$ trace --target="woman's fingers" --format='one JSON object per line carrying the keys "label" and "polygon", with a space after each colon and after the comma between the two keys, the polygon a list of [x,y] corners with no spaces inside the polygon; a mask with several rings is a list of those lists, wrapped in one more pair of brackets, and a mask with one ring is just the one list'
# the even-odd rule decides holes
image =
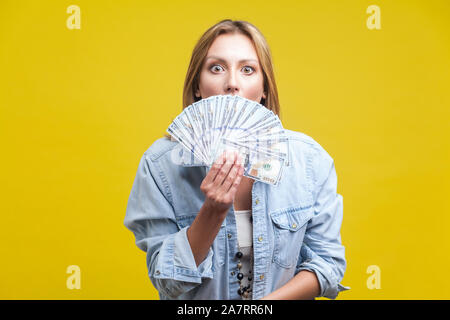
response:
{"label": "woman's fingers", "polygon": [[208,201],[212,201],[213,204],[219,207],[230,206],[234,200],[238,188],[244,171],[242,158],[235,152],[229,152],[225,151],[214,163],[210,171],[201,184],[200,188],[205,195]]}
{"label": "woman's fingers", "polygon": [[231,197],[234,200],[235,195],[242,179],[244,171],[244,169],[243,165],[240,165],[237,173],[233,182],[230,186],[230,187],[227,191],[227,192]]}
{"label": "woman's fingers", "polygon": [[241,170],[242,164],[241,166],[242,161],[240,159],[239,155],[236,155],[237,157],[230,170],[228,174],[225,178],[220,188],[220,193],[224,193],[222,194],[228,193],[228,192],[235,181]]}
{"label": "woman's fingers", "polygon": [[225,150],[215,161],[212,166],[210,170],[204,179],[202,183],[202,185],[207,186],[213,182],[216,177],[217,173],[218,173],[225,162],[226,156]]}
{"label": "woman's fingers", "polygon": [[228,175],[230,170],[234,163],[235,162],[236,154],[232,152],[233,153],[226,153],[226,157],[225,162],[220,169],[215,178],[213,182],[213,183],[216,188],[220,188],[224,181]]}

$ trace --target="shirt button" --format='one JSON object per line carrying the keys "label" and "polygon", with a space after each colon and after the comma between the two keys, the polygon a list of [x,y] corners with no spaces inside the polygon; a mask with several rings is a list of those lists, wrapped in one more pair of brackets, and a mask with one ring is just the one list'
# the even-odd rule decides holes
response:
{"label": "shirt button", "polygon": [[235,274],[235,272],[233,270],[231,273],[231,276],[234,276]]}
{"label": "shirt button", "polygon": [[256,199],[255,202],[256,206],[259,202],[259,199]]}
{"label": "shirt button", "polygon": [[229,232],[228,234],[228,238],[231,239],[232,237],[232,236]]}
{"label": "shirt button", "polygon": [[292,229],[293,227],[294,229],[298,227],[297,226],[294,222],[292,225]]}
{"label": "shirt button", "polygon": [[264,278],[264,274],[261,274],[259,278],[261,279],[259,280],[263,280]]}
{"label": "shirt button", "polygon": [[154,273],[157,275],[161,274],[160,273],[160,271],[158,270]]}
{"label": "shirt button", "polygon": [[263,237],[261,236],[259,236],[258,239],[259,242],[262,242],[263,241]]}

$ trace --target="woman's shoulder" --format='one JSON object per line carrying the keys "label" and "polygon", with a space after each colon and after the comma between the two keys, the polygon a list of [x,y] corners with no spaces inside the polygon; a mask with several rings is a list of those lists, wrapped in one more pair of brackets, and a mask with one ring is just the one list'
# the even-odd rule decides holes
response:
{"label": "woman's shoulder", "polygon": [[320,166],[328,167],[334,160],[321,144],[310,136],[302,132],[285,129],[287,135],[289,140],[289,150],[295,150],[294,155],[299,152],[303,152],[313,157],[313,162]]}
{"label": "woman's shoulder", "polygon": [[311,148],[317,151],[326,152],[322,145],[310,136],[302,132],[285,129],[284,129],[289,139],[289,142],[292,143],[299,145],[303,145],[307,148]]}

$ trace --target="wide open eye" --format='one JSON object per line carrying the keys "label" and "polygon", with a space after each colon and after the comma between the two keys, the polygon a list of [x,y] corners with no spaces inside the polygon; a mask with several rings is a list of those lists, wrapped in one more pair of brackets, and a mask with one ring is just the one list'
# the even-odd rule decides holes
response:
{"label": "wide open eye", "polygon": [[253,67],[249,66],[246,66],[241,69],[245,72],[243,73],[249,74],[254,72],[254,71]]}
{"label": "wide open eye", "polygon": [[215,72],[219,72],[223,70],[223,69],[220,65],[216,64],[215,64],[211,66],[210,69],[211,71]]}

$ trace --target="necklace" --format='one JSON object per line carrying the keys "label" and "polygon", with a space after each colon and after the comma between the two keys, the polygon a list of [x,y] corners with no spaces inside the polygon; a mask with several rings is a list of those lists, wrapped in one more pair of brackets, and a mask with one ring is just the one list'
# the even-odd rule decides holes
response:
{"label": "necklace", "polygon": [[[251,267],[249,269],[247,279],[248,280],[247,285],[245,285],[244,280],[245,275],[244,274],[242,268],[243,270],[243,265],[241,261],[244,257],[244,255],[241,248],[238,249],[240,250],[236,253],[236,257],[238,260],[237,267],[239,271],[238,272],[237,276],[238,282],[240,287],[237,292],[241,296],[245,299],[248,299],[252,291],[251,285],[252,279],[252,272]],[[250,265],[252,265],[253,261],[253,257],[250,253]],[[250,249],[253,249],[253,246],[251,246]]]}
{"label": "necklace", "polygon": [[[252,273],[253,263],[253,245],[246,247],[241,247],[238,240],[238,252],[236,253],[237,263],[238,272],[237,277],[239,285],[239,288],[237,292],[243,299],[248,299],[252,291],[252,287],[251,286],[253,277]],[[249,270],[246,276],[244,273],[244,268]],[[252,220],[250,216],[250,223]],[[245,276],[248,279],[244,279]]]}

